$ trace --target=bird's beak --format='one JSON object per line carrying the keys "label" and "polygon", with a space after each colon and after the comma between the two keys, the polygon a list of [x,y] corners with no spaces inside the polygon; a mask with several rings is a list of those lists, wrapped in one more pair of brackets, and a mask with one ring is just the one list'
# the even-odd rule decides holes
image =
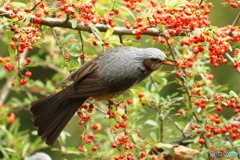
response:
{"label": "bird's beak", "polygon": [[162,61],[163,64],[174,65],[176,65],[174,64],[178,62],[177,61],[167,58],[166,57],[164,61]]}

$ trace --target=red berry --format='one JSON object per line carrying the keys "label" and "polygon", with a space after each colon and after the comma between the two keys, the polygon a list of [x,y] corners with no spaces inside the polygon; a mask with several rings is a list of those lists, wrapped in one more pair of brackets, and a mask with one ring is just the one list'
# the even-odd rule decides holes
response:
{"label": "red berry", "polygon": [[113,143],[112,146],[112,148],[117,148],[118,147],[117,143]]}
{"label": "red berry", "polygon": [[137,95],[139,96],[137,97],[142,98],[144,95],[144,93],[141,93]]}
{"label": "red berry", "polygon": [[98,125],[94,124],[92,127],[93,130],[97,130],[98,129]]}
{"label": "red berry", "polygon": [[85,57],[85,56],[82,52],[79,56],[80,59],[84,59]]}
{"label": "red berry", "polygon": [[92,150],[94,152],[98,150],[98,149],[96,146],[92,147],[91,151]]}
{"label": "red berry", "polygon": [[205,144],[205,141],[203,138],[199,139],[198,143],[199,142],[201,144]]}
{"label": "red berry", "polygon": [[89,24],[89,22],[85,21],[84,24],[84,26],[88,26]]}
{"label": "red berry", "polygon": [[178,110],[179,115],[180,114],[183,114],[183,111],[182,110]]}
{"label": "red berry", "polygon": [[97,41],[95,40],[91,43],[95,46],[97,45]]}
{"label": "red berry", "polygon": [[78,149],[78,150],[82,152],[83,150],[84,152],[84,147],[83,146],[79,146]]}
{"label": "red berry", "polygon": [[29,81],[27,79],[23,79],[20,81],[20,85],[23,85],[27,83]]}
{"label": "red berry", "polygon": [[93,140],[94,139],[94,135],[90,134],[89,136],[88,134],[88,139]]}
{"label": "red berry", "polygon": [[221,112],[223,110],[221,106],[217,106],[219,107],[216,107],[216,111]]}
{"label": "red berry", "polygon": [[84,125],[85,122],[82,120],[80,122],[79,120],[79,125]]}
{"label": "red berry", "polygon": [[124,113],[121,117],[123,118],[121,119],[127,119],[127,115],[125,114]]}
{"label": "red berry", "polygon": [[44,14],[48,14],[50,12],[48,10],[44,10],[43,12]]}
{"label": "red berry", "polygon": [[220,119],[216,118],[214,122],[217,124],[219,124],[221,122]]}
{"label": "red berry", "polygon": [[222,148],[218,151],[222,152],[226,152],[227,151],[223,148]]}
{"label": "red berry", "polygon": [[126,100],[127,104],[132,104],[134,102],[131,100],[127,100],[127,102]]}
{"label": "red berry", "polygon": [[118,123],[113,126],[117,129],[121,128],[120,127],[119,123]]}
{"label": "red berry", "polygon": [[141,152],[140,157],[142,158],[147,156],[148,155],[144,152]]}
{"label": "red berry", "polygon": [[31,58],[27,57],[26,59],[27,63],[30,63],[32,61]]}
{"label": "red berry", "polygon": [[77,113],[77,115],[82,115],[83,113],[83,111],[82,110],[78,110]]}
{"label": "red berry", "polygon": [[199,88],[202,87],[202,82],[197,82],[197,85],[195,85]]}
{"label": "red berry", "polygon": [[165,157],[169,156],[168,155],[168,153],[164,152],[161,154]]}
{"label": "red berry", "polygon": [[103,45],[106,47],[109,47],[110,43],[107,41],[105,42],[104,43]]}
{"label": "red berry", "polygon": [[28,71],[25,73],[26,78],[27,77],[31,77],[32,76],[32,72]]}
{"label": "red berry", "polygon": [[64,55],[64,59],[69,59],[70,57],[70,55],[66,53]]}

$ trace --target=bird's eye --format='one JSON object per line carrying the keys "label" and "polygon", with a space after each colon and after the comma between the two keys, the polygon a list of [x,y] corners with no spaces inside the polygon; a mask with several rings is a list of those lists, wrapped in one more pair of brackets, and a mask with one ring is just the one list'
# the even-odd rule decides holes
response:
{"label": "bird's eye", "polygon": [[151,58],[150,60],[153,62],[158,63],[156,62],[160,62],[160,60],[156,58]]}

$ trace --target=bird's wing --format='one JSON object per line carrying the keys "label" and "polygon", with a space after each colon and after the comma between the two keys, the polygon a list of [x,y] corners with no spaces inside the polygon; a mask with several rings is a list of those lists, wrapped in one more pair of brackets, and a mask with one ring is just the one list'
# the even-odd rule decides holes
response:
{"label": "bird's wing", "polygon": [[76,93],[81,94],[81,96],[97,96],[103,94],[114,94],[120,92],[125,91],[130,88],[139,81],[137,79],[131,80],[123,80],[115,82],[106,80],[98,76],[99,73],[96,71],[89,75],[84,79],[81,81],[77,83],[76,83],[74,88]]}
{"label": "bird's wing", "polygon": [[97,60],[100,58],[98,57],[86,63],[77,70],[57,84],[56,87],[60,87],[67,83],[72,81],[73,82],[79,81],[80,80],[89,74],[90,74],[98,68],[100,66],[97,64]]}
{"label": "bird's wing", "polygon": [[73,83],[64,90],[68,90],[61,95],[62,98],[89,97],[96,96],[103,94],[108,94],[120,92],[125,91],[130,88],[134,85],[139,82],[139,78],[125,79],[121,79],[121,81],[110,81],[99,76],[100,73],[99,73],[97,69],[99,68],[98,61],[101,55],[85,64],[79,69],[63,80],[60,84],[61,85],[65,84],[71,81],[75,82]]}

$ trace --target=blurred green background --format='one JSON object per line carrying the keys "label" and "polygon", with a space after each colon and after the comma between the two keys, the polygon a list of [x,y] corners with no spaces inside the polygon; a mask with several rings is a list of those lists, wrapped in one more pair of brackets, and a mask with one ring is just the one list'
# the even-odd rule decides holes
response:
{"label": "blurred green background", "polygon": [[[212,2],[214,6],[211,10],[210,17],[211,25],[221,27],[232,24],[237,15],[240,10],[232,8],[228,5],[224,6],[222,3],[226,2],[223,0],[214,0],[207,2]],[[239,88],[240,80],[239,74],[233,69],[231,64],[228,65],[221,65],[217,68],[212,68],[212,72],[215,76],[216,80],[219,84],[226,85],[231,89],[229,90],[233,90],[237,93],[240,93],[240,86]],[[32,123],[30,114],[28,110],[23,110],[25,111],[18,112],[16,116],[20,118],[21,130],[35,130]],[[68,133],[69,131],[72,135],[68,141],[68,146],[78,146],[78,141],[74,140],[81,134],[81,130],[76,131],[76,125],[77,119],[69,123],[65,129]],[[39,66],[40,67],[30,68],[30,70],[34,73],[32,78],[35,80],[44,78],[43,77],[42,73],[44,73],[45,80],[48,77],[52,77],[56,72],[50,69],[43,68]],[[1,37],[0,46],[1,50],[0,55],[2,57],[8,56],[8,45],[9,41],[4,38],[4,29],[0,33],[0,39]],[[178,86],[177,84],[172,84],[165,87],[161,92],[167,95],[173,93]],[[12,90],[5,102],[7,102],[11,97],[15,97],[19,99],[23,99],[26,95],[21,93],[22,92],[17,92]],[[156,46],[151,46],[151,42],[146,42],[146,39],[151,38],[148,36],[144,36],[141,40],[141,47],[146,48],[144,47],[159,47],[159,44],[156,44]],[[42,151],[49,153],[53,159],[60,159],[62,156],[53,152],[48,149]],[[5,79],[0,78],[0,89],[2,89],[5,84]],[[167,70],[171,70],[171,66],[164,66],[162,70],[166,71]],[[231,113],[224,113],[224,116],[229,117],[233,114]],[[67,155],[66,159],[70,159],[74,158],[70,155]],[[172,80],[174,79],[174,76],[171,76]],[[150,111],[149,114],[150,114],[155,111]],[[30,54],[35,54],[34,51]],[[5,68],[0,68],[1,71]],[[33,139],[37,137],[32,136]],[[47,52],[43,54],[48,54]]]}

